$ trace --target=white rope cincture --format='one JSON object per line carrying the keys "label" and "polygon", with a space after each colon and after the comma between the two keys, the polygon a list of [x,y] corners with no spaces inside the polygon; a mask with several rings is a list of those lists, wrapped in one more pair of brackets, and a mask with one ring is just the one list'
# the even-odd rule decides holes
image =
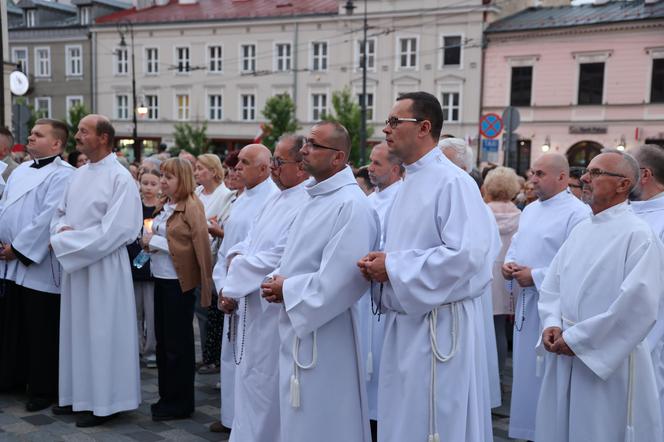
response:
{"label": "white rope cincture", "polygon": [[[440,442],[440,438],[437,427],[436,409],[436,380],[437,362],[443,363],[452,359],[455,355],[457,351],[458,335],[458,309],[457,302],[453,302],[436,308],[429,312],[428,316],[430,340],[432,354],[431,363],[430,397],[429,418],[429,431],[428,442]],[[442,354],[438,346],[437,337],[437,323],[438,309],[449,305],[452,323],[451,328],[451,347],[448,354]]]}
{"label": "white rope cincture", "polygon": [[300,396],[299,369],[308,370],[314,368],[317,362],[317,329],[313,332],[312,355],[310,364],[302,364],[299,360],[299,353],[300,339],[296,336],[294,337],[293,350],[293,373],[290,380],[290,386],[291,406],[294,408],[299,408],[301,403]]}
{"label": "white rope cincture", "polygon": [[366,378],[367,382],[371,380],[374,370],[373,369],[373,355],[372,351],[373,329],[373,321],[375,319],[371,316],[368,323],[369,327],[368,334],[368,346],[369,350],[367,355],[366,366]]}
{"label": "white rope cincture", "polygon": [[625,432],[625,442],[635,442],[634,428],[633,423],[633,411],[634,377],[634,351],[629,355],[628,382],[628,391],[627,414],[627,424]]}

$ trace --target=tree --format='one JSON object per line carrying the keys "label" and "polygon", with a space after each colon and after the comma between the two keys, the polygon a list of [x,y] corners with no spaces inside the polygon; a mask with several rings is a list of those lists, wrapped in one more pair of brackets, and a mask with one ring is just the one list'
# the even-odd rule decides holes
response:
{"label": "tree", "polygon": [[264,127],[265,136],[263,138],[263,144],[273,150],[278,140],[283,134],[290,133],[295,133],[300,127],[295,116],[295,105],[291,97],[288,94],[284,93],[270,97],[267,101],[262,113],[268,121]]}
{"label": "tree", "polygon": [[199,127],[198,122],[195,127],[188,123],[179,123],[175,125],[174,140],[175,138],[175,146],[180,150],[185,150],[195,155],[206,153],[208,150],[210,143],[206,133],[207,129],[207,121],[204,121]]}
{"label": "tree", "polygon": [[[361,107],[353,100],[350,89],[347,87],[340,91],[335,91],[332,96],[332,104],[334,113],[323,117],[324,120],[337,122],[343,125],[348,131],[351,138],[351,147],[350,160],[354,165],[359,166],[360,148]],[[373,127],[367,126],[367,140],[373,135]]]}
{"label": "tree", "polygon": [[68,116],[68,120],[69,136],[66,148],[66,152],[73,152],[76,148],[75,135],[78,129],[78,125],[81,119],[88,115],[89,113],[83,104],[79,103],[80,104],[76,104],[70,108]]}

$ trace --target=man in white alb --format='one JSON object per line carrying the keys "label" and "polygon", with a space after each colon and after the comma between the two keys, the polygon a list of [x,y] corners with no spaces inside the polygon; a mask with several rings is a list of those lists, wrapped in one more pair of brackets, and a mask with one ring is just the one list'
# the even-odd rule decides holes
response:
{"label": "man in white alb", "polygon": [[513,333],[513,379],[510,414],[509,434],[511,438],[534,440],[536,409],[542,373],[537,374],[537,357],[534,349],[542,330],[537,310],[540,288],[550,262],[576,225],[589,216],[590,208],[571,194],[568,189],[569,166],[566,158],[559,154],[544,154],[533,163],[531,181],[538,200],[526,206],[520,218],[518,229],[506,254],[502,272],[514,299],[515,323]]}
{"label": "man in white alb", "polygon": [[363,366],[360,346],[356,303],[370,285],[355,268],[355,262],[379,244],[379,219],[347,166],[351,146],[349,134],[342,125],[332,122],[320,122],[313,126],[302,149],[304,169],[313,176],[304,186],[310,198],[296,218],[291,228],[280,266],[263,286],[263,296],[267,301],[280,303],[279,316],[280,355],[278,369],[279,373],[281,434],[281,442],[336,442],[340,441],[371,442]]}
{"label": "man in white alb", "polygon": [[85,411],[78,416],[77,426],[94,426],[102,424],[119,412],[137,408],[141,399],[140,376],[135,301],[129,260],[126,245],[135,240],[142,226],[142,206],[136,185],[131,175],[118,161],[112,150],[114,143],[114,129],[106,117],[99,115],[88,115],[80,121],[76,138],[77,147],[91,162],[75,171],[63,198],[55,212],[51,225],[51,246],[63,269],[61,288],[59,383],[59,406],[53,408],[54,413],[61,414]]}
{"label": "man in white alb", "polygon": [[[242,148],[238,156],[239,161],[235,169],[245,186],[245,190],[233,204],[230,215],[224,226],[224,237],[217,255],[217,262],[213,270],[213,278],[216,289],[220,294],[224,287],[229,263],[228,254],[231,248],[245,239],[254,220],[263,208],[267,200],[279,192],[278,188],[270,178],[270,162],[271,154],[268,148],[259,144],[251,144]],[[233,418],[235,388],[234,383],[236,365],[233,356],[233,350],[229,338],[229,331],[238,319],[237,311],[229,315],[225,315],[222,338],[221,365],[220,369],[221,383],[221,424],[228,428],[232,428]]]}
{"label": "man in white alb", "polygon": [[[664,241],[664,149],[655,145],[642,145],[630,151],[638,163],[640,170],[640,177],[639,184],[630,197],[632,200],[630,206],[635,214],[649,224],[659,239]],[[649,334],[647,340],[652,351],[653,365],[656,377],[662,415],[662,421],[664,425],[664,303],[662,303],[656,324]],[[664,440],[664,433],[661,439]]]}
{"label": "man in white alb", "polygon": [[279,383],[278,374],[279,338],[278,321],[280,305],[268,303],[260,297],[260,286],[267,275],[276,269],[279,264],[289,232],[295,217],[309,198],[302,183],[310,176],[303,170],[300,150],[305,138],[301,136],[287,135],[282,137],[276,145],[271,165],[271,175],[273,182],[282,190],[267,201],[244,240],[230,249],[228,255],[232,259],[222,293],[223,297],[221,303],[226,313],[238,311],[238,325],[231,337],[234,361],[237,365],[235,377],[234,419],[230,441],[275,442],[280,441],[279,402]]}
{"label": "man in white alb", "polygon": [[595,156],[582,177],[584,199],[591,207],[593,215],[577,225],[552,261],[540,289],[539,309],[543,330],[538,351],[545,354],[545,369],[538,403],[535,440],[539,442],[583,442],[592,441],[615,442],[660,441],[662,434],[662,424],[650,349],[645,339],[657,319],[658,309],[664,298],[664,247],[650,227],[630,210],[626,199],[639,180],[639,166],[629,154],[616,151]]}
{"label": "man in white alb", "polygon": [[426,91],[401,94],[390,113],[384,129],[389,150],[402,160],[406,169],[404,181],[386,218],[384,252],[371,252],[358,263],[363,274],[374,282],[374,299],[379,308],[386,313],[385,334],[380,365],[378,400],[378,440],[382,442],[423,441],[491,441],[492,437],[489,402],[484,390],[487,383],[486,368],[479,359],[484,357],[483,330],[478,324],[483,320],[480,289],[492,280],[491,267],[486,262],[492,242],[491,221],[476,184],[470,176],[447,159],[436,146],[443,123],[442,109],[437,99]]}

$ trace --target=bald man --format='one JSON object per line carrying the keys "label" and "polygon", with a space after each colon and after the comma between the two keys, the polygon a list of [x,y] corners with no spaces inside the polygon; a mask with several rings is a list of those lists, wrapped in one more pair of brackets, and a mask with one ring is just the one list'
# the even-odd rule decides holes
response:
{"label": "bald man", "polygon": [[[279,190],[270,177],[270,170],[271,154],[268,148],[260,144],[250,144],[241,149],[235,169],[245,189],[233,204],[228,218],[224,226],[224,237],[217,256],[217,262],[214,268],[213,275],[216,290],[220,294],[219,302],[221,308],[228,308],[223,304],[230,301],[220,295],[224,287],[231,257],[227,255],[231,248],[245,239],[254,220],[263,209],[267,201],[273,196],[278,194]],[[234,417],[234,383],[236,363],[234,359],[233,344],[236,340],[234,335],[229,335],[228,330],[241,330],[235,323],[239,317],[237,312],[225,315],[222,339],[221,364],[220,370],[221,384],[221,424],[227,429],[231,428]],[[212,427],[213,432],[219,429]]]}
{"label": "bald man", "polygon": [[137,408],[141,401],[136,314],[130,263],[125,246],[137,238],[142,226],[142,206],[136,185],[129,171],[120,164],[112,151],[114,143],[114,128],[106,117],[99,115],[88,115],[81,120],[75,137],[77,148],[89,158],[90,162],[75,171],[63,198],[55,212],[51,225],[51,246],[63,270],[61,278],[60,351],[59,364],[59,406],[52,408],[55,414],[77,413],[77,427],[87,427],[102,424],[120,412]]}
{"label": "bald man", "polygon": [[278,309],[280,345],[279,367],[280,411],[281,434],[273,439],[283,442],[335,442],[339,441],[370,442],[369,422],[358,332],[358,316],[356,303],[371,285],[355,268],[355,262],[378,245],[380,227],[377,216],[355,180],[351,168],[347,165],[351,144],[347,130],[339,123],[321,122],[313,126],[301,150],[304,169],[313,177],[304,187],[310,197],[293,222],[277,274],[263,284],[263,298],[284,307]]}
{"label": "bald man", "polygon": [[630,210],[627,199],[639,180],[639,165],[629,154],[617,151],[598,155],[591,162],[582,178],[584,199],[592,208],[592,216],[579,223],[554,258],[540,287],[539,311],[543,330],[539,352],[545,355],[545,367],[537,411],[536,440],[540,442],[575,442],[596,441],[611,442],[662,441],[662,426],[655,377],[653,371],[650,348],[644,339],[655,324],[664,289],[664,247],[650,227]]}
{"label": "bald man", "polygon": [[535,440],[535,417],[541,379],[537,373],[537,357],[534,350],[540,334],[540,322],[537,310],[540,288],[551,261],[576,224],[589,216],[590,209],[568,191],[569,166],[566,158],[558,154],[547,154],[540,157],[534,162],[530,181],[538,200],[526,206],[521,216],[518,229],[507,252],[502,270],[515,302],[515,326],[513,332],[513,380],[509,432],[510,438]]}

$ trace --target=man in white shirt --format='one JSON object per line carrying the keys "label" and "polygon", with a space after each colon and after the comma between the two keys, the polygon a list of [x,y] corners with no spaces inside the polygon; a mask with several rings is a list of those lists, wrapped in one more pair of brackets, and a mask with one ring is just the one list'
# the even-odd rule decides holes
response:
{"label": "man in white shirt", "polygon": [[543,330],[538,351],[547,355],[537,411],[535,440],[539,442],[582,442],[593,441],[614,442],[659,441],[662,435],[662,424],[650,349],[645,340],[657,317],[659,307],[664,297],[664,247],[648,225],[633,214],[627,203],[628,196],[639,180],[639,166],[629,154],[616,151],[595,156],[582,178],[584,199],[591,207],[593,215],[577,225],[552,261],[540,289],[539,309]]}
{"label": "man in white shirt", "polygon": [[513,379],[510,416],[509,437],[534,441],[536,409],[542,373],[537,374],[537,357],[535,353],[535,346],[541,333],[541,327],[537,309],[540,288],[550,262],[576,225],[589,216],[590,209],[568,191],[569,166],[566,158],[559,154],[544,154],[533,163],[531,181],[538,199],[525,208],[519,220],[519,227],[507,252],[502,270],[515,302],[515,324],[513,332]]}
{"label": "man in white shirt", "polygon": [[492,242],[491,221],[476,184],[470,176],[447,159],[437,147],[443,121],[442,110],[437,99],[426,91],[401,94],[393,107],[384,129],[389,150],[402,160],[406,169],[404,181],[387,215],[384,250],[370,253],[357,263],[363,274],[374,282],[374,301],[386,315],[385,334],[380,366],[378,417],[378,440],[382,442],[430,440],[488,442],[492,439],[489,400],[484,391],[487,383],[486,369],[480,359],[484,357],[484,329],[480,326],[483,316],[481,301],[482,290],[492,279],[491,266],[486,263]]}
{"label": "man in white shirt", "polygon": [[39,119],[32,128],[27,147],[33,161],[23,163],[13,171],[0,203],[0,245],[0,271],[3,271],[0,283],[5,290],[0,317],[2,336],[0,347],[0,386],[4,388],[19,387],[23,390],[28,386],[29,398],[26,408],[30,413],[48,407],[58,399],[58,337],[60,310],[60,266],[49,248],[50,224],[54,212],[74,169],[60,158],[68,138],[68,130],[65,123],[57,120]]}
{"label": "man in white shirt", "polygon": [[320,122],[313,126],[302,149],[304,169],[313,176],[304,186],[310,198],[296,218],[290,231],[280,266],[271,279],[262,285],[264,299],[284,305],[279,310],[279,328],[280,344],[279,367],[281,442],[336,442],[341,441],[370,442],[369,421],[358,327],[357,302],[370,286],[357,270],[354,263],[379,244],[379,222],[365,195],[360,189],[347,162],[351,146],[349,134],[342,125],[332,122]]}
{"label": "man in white shirt", "polygon": [[114,128],[106,117],[99,115],[88,115],[80,121],[76,138],[77,148],[89,158],[90,162],[75,171],[51,223],[51,246],[63,269],[61,291],[59,381],[59,406],[52,409],[57,415],[85,411],[78,416],[77,426],[86,427],[102,424],[120,412],[137,408],[141,400],[140,376],[135,301],[129,260],[126,246],[138,237],[142,224],[142,205],[133,177],[117,160],[112,151],[114,143]]}

